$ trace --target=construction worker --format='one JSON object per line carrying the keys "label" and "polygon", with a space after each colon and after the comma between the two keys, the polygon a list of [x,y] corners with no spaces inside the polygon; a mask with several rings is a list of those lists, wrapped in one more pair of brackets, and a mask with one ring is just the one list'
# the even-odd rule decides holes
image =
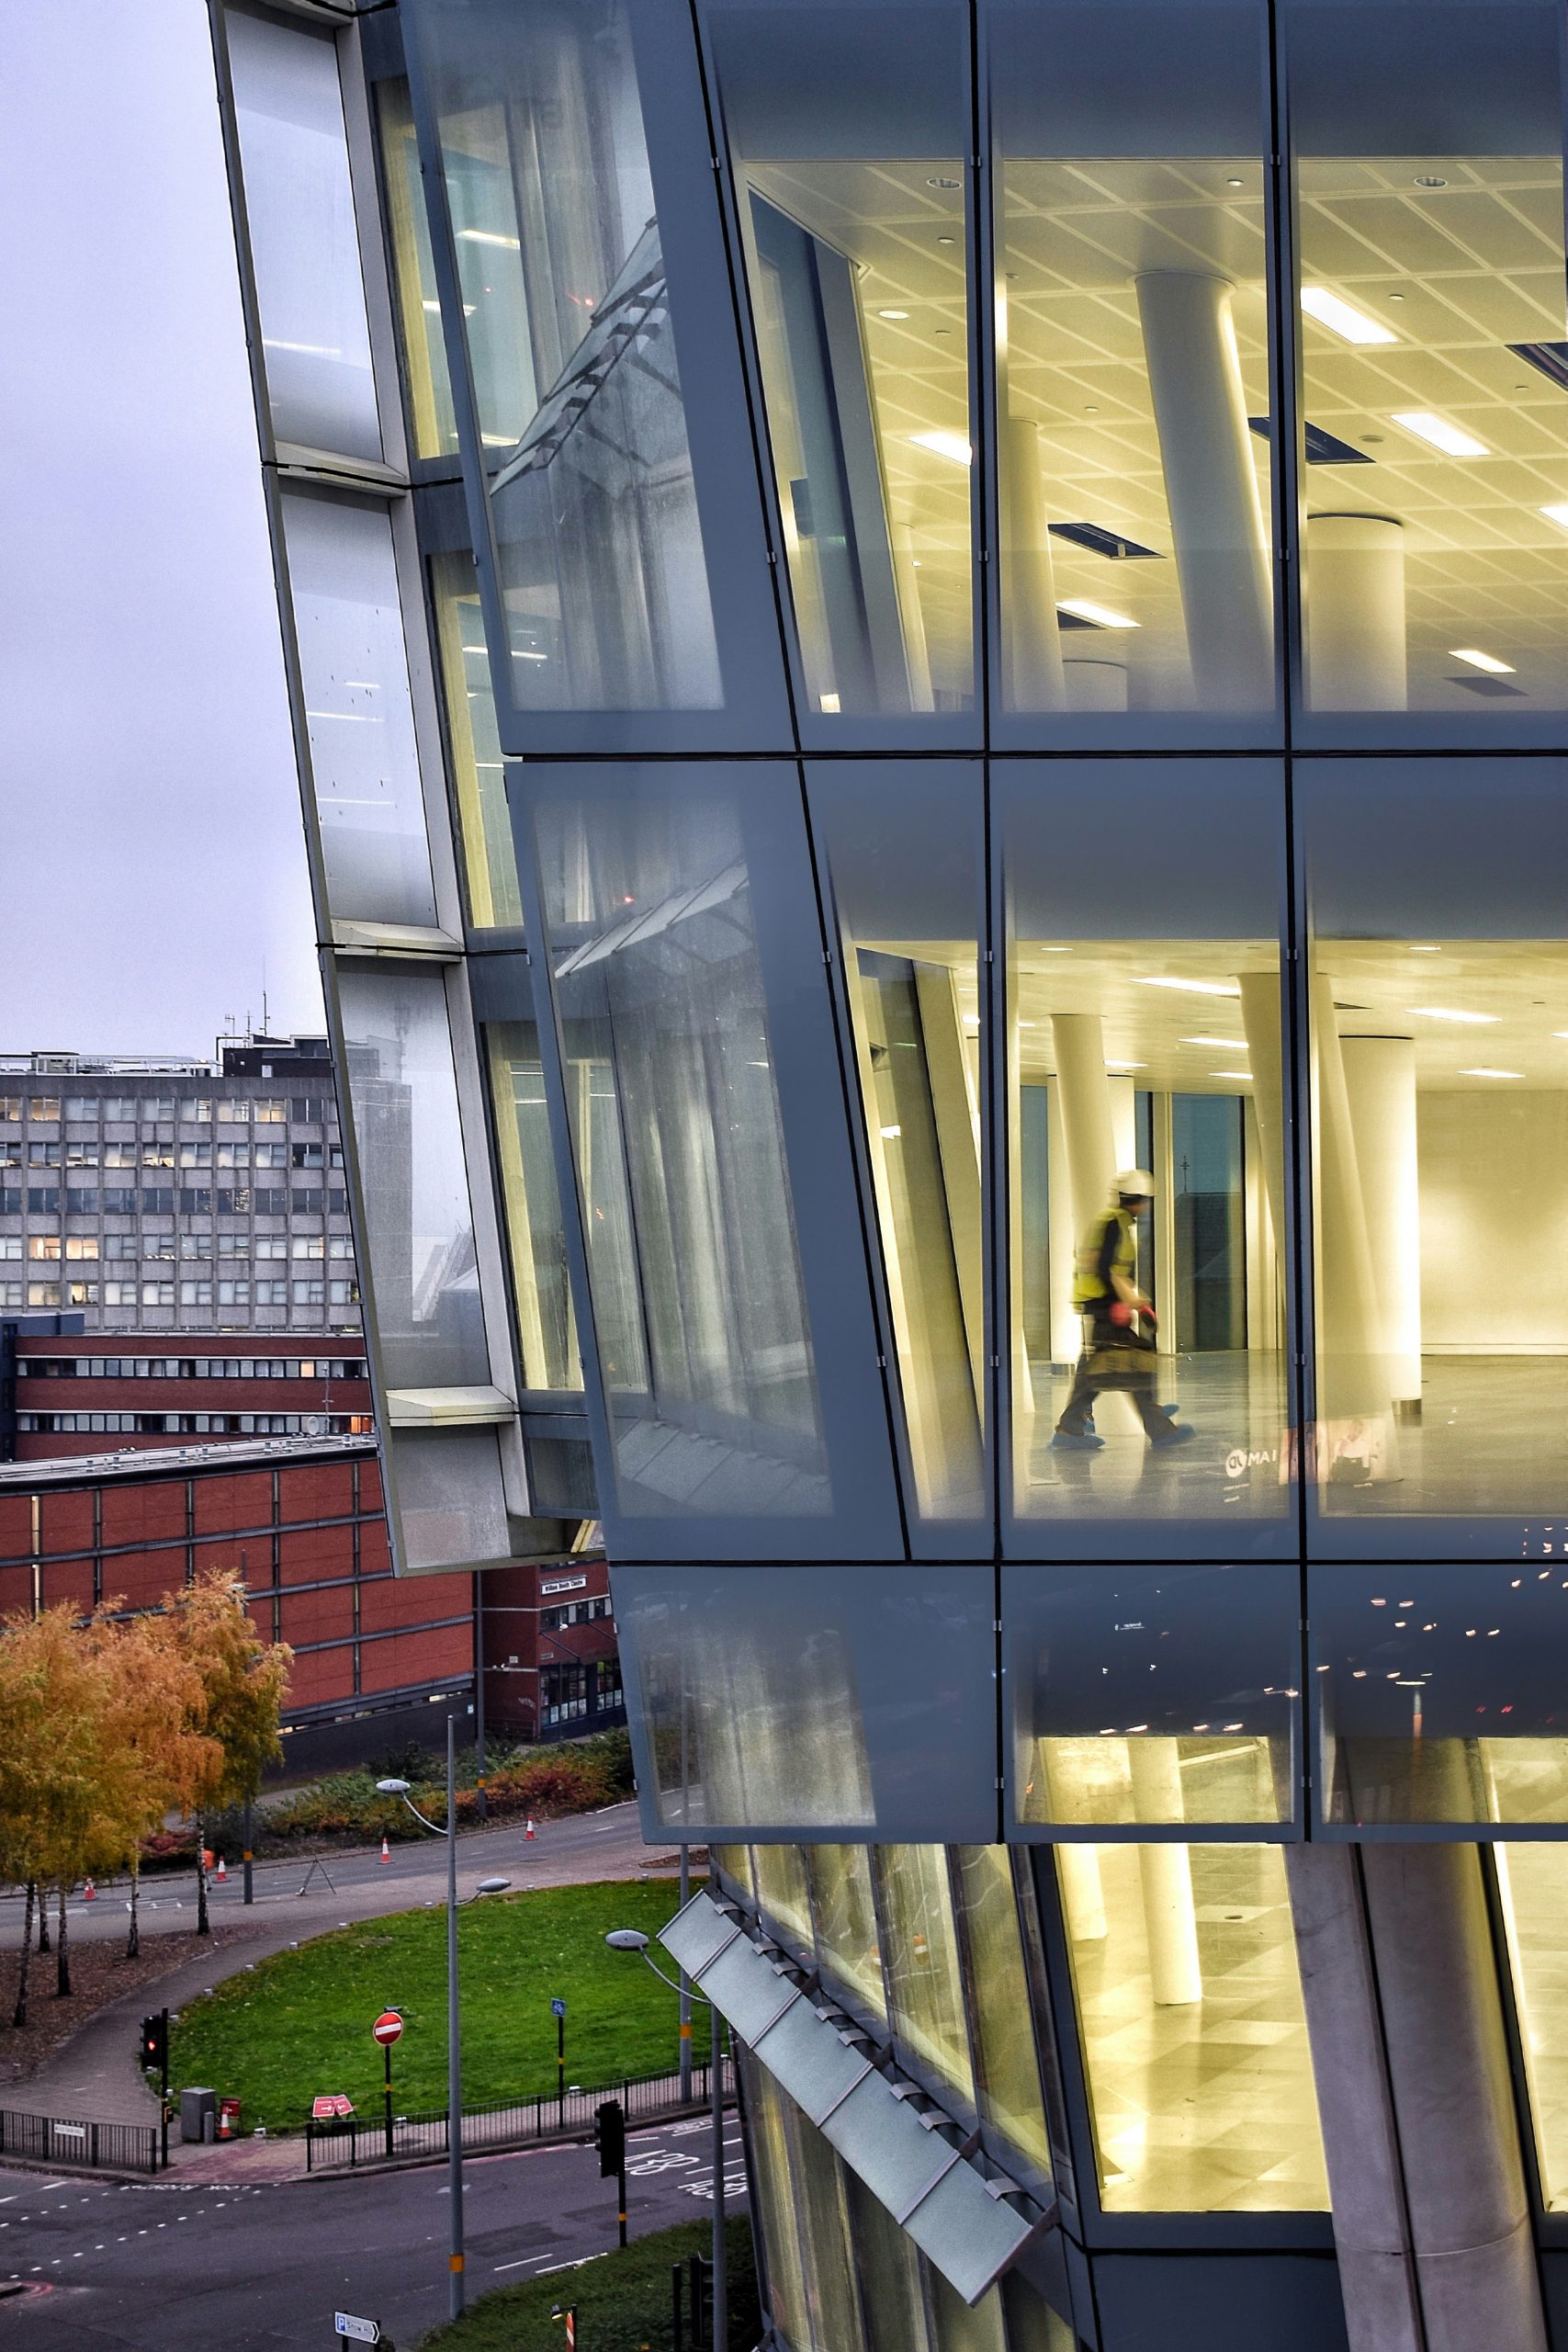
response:
{"label": "construction worker", "polygon": [[1173,1420],[1174,1409],[1156,1402],[1156,1309],[1135,1283],[1138,1219],[1150,1212],[1156,1188],[1149,1171],[1134,1169],[1122,1171],[1114,1179],[1110,1204],[1092,1222],[1077,1252],[1073,1301],[1084,1317],[1085,1343],[1072,1390],[1050,1442],[1059,1449],[1097,1450],[1105,1443],[1090,1423],[1095,1397],[1102,1391],[1119,1390],[1131,1396],[1151,1445],[1163,1449],[1190,1441],[1196,1431]]}

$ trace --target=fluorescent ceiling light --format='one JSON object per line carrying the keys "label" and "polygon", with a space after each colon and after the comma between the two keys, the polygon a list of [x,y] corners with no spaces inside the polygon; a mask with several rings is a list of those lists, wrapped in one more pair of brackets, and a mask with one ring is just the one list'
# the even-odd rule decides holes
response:
{"label": "fluorescent ceiling light", "polygon": [[905,321],[910,316],[907,310],[896,308],[883,308],[878,311],[877,315],[884,320],[896,321]]}
{"label": "fluorescent ceiling light", "polygon": [[1185,1045],[1235,1050],[1244,1052],[1248,1050],[1245,1040],[1210,1035],[1195,1035],[1181,1038],[1179,1042]]}
{"label": "fluorescent ceiling light", "polygon": [[1440,1008],[1414,1008],[1417,1015],[1450,1023],[1478,1025],[1495,1025],[1496,1017],[1466,1011]]}
{"label": "fluorescent ceiling light", "polygon": [[1551,520],[1561,527],[1568,530],[1568,502],[1542,505],[1539,511],[1544,517]]}
{"label": "fluorescent ceiling light", "polygon": [[457,235],[459,240],[520,252],[520,238],[502,233],[470,228],[457,230]]}
{"label": "fluorescent ceiling light", "polygon": [[1442,952],[1440,945],[1434,944],[1423,944],[1410,943],[1408,948],[1408,952],[1426,954],[1434,954]]}
{"label": "fluorescent ceiling light", "polygon": [[1398,341],[1393,331],[1323,287],[1303,287],[1300,298],[1301,310],[1349,344],[1360,345],[1391,345]]}
{"label": "fluorescent ceiling light", "polygon": [[1495,674],[1515,674],[1515,667],[1481,650],[1473,649],[1450,649],[1450,658],[1457,659],[1484,673]]}
{"label": "fluorescent ceiling light", "polygon": [[965,467],[972,462],[972,448],[967,439],[958,433],[942,430],[933,430],[910,436],[913,444]]}
{"label": "fluorescent ceiling light", "polygon": [[1486,446],[1472,435],[1432,413],[1417,412],[1394,413],[1393,421],[1416,437],[1443,453],[1453,457],[1470,458],[1485,457],[1490,454]]}
{"label": "fluorescent ceiling light", "polygon": [[1251,1073],[1247,1071],[1221,1069],[1209,1072],[1210,1077],[1215,1079],[1236,1080],[1247,1082],[1251,1082]]}
{"label": "fluorescent ceiling light", "polygon": [[1146,1064],[1140,1061],[1113,1060],[1106,1062],[1105,1067],[1108,1072],[1118,1073],[1131,1072],[1146,1068]]}
{"label": "fluorescent ceiling light", "polygon": [[1134,629],[1140,626],[1136,621],[1100,604],[1080,598],[1057,599],[1057,610],[1077,617],[1097,627],[1111,629]]}
{"label": "fluorescent ceiling light", "polygon": [[1136,984],[1210,996],[1239,998],[1241,992],[1237,985],[1208,980],[1157,977],[1140,978]]}
{"label": "fluorescent ceiling light", "polygon": [[1461,1070],[1457,1074],[1472,1078],[1494,1080],[1517,1080],[1522,1077],[1522,1073],[1493,1068],[1480,1067]]}

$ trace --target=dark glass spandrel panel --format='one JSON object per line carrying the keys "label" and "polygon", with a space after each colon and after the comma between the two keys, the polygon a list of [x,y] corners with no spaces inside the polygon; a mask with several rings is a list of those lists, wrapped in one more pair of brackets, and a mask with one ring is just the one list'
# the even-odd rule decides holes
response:
{"label": "dark glass spandrel panel", "polygon": [[989,1549],[989,1484],[983,1434],[987,1376],[983,1282],[979,1096],[983,1020],[976,944],[983,929],[982,792],[972,766],[894,762],[808,764],[811,814],[840,944],[904,1415],[911,1500],[933,1544],[952,1549],[957,1522],[970,1521]]}
{"label": "dark glass spandrel panel", "polygon": [[1009,740],[1132,741],[1146,713],[1204,725],[1207,740],[1268,740],[1277,706],[1265,155],[1267,11],[1247,0],[1169,6],[1169,0],[1052,0],[987,7],[995,147],[1002,713],[1014,724]]}
{"label": "dark glass spandrel panel", "polygon": [[1282,777],[1271,762],[996,762],[992,817],[999,827],[1008,961],[1008,1109],[1012,1181],[1009,1214],[1013,1512],[1023,1522],[1071,1522],[1073,1545],[1147,1555],[1157,1522],[1162,1551],[1222,1556],[1282,1553],[1290,1544],[1292,1469],[1285,1283],[1287,1215],[1280,959],[1284,837]]}
{"label": "dark glass spandrel panel", "polygon": [[1011,1855],[1005,1845],[960,1847],[955,1856],[957,1894],[968,1958],[968,1982],[981,2113],[1010,2150],[1017,2149],[1036,2176],[1050,2181],[1052,2165],[1036,2045],[1036,2030],[1027,1980]]}
{"label": "dark glass spandrel panel", "polygon": [[431,560],[431,580],[447,719],[447,733],[469,924],[477,931],[521,929],[522,910],[501,748],[477,575],[470,552],[460,550],[435,554]]}
{"label": "dark glass spandrel panel", "polygon": [[786,1573],[773,1567],[616,1568],[615,1600],[649,1835],[770,1835],[990,1837],[994,1821],[995,1685],[992,1676],[991,1589],[988,1574],[964,1569],[794,1566]]}
{"label": "dark glass spandrel panel", "polygon": [[1302,475],[1304,699],[1322,741],[1516,741],[1564,707],[1568,618],[1568,319],[1564,291],[1562,13],[1547,0],[1430,0],[1430,5],[1347,5],[1347,0],[1291,0],[1281,11],[1294,179],[1305,441]]}
{"label": "dark glass spandrel panel", "polygon": [[391,1388],[486,1385],[491,1380],[445,989],[440,972],[393,965],[344,962],[338,977],[355,1143],[364,1191],[369,1276],[374,1289],[376,1334],[385,1381]]}
{"label": "dark glass spandrel panel", "polygon": [[1543,1526],[1528,1557],[1508,1564],[1393,1562],[1372,1567],[1325,1564],[1310,1571],[1314,1683],[1321,1731],[1325,1818],[1344,1828],[1419,1823],[1523,1828],[1568,1824],[1568,1718],[1561,1667],[1568,1609],[1568,1521]]}
{"label": "dark glass spandrel panel", "polygon": [[1031,1825],[1129,1830],[1191,1823],[1214,1826],[1288,1823],[1293,1818],[1300,1722],[1300,1606],[1297,1570],[1282,1563],[1249,1562],[1227,1567],[1009,1567],[1003,1571],[1003,1616],[1011,1739],[1012,1813],[1026,1833]]}
{"label": "dark glass spandrel panel", "polygon": [[1309,1011],[1316,1291],[1316,1545],[1340,1554],[1488,1555],[1544,1564],[1542,1528],[1568,1507],[1560,1455],[1568,1380],[1568,935],[1559,879],[1568,851],[1568,808],[1562,762],[1424,761],[1301,762],[1296,786],[1312,928]]}
{"label": "dark glass spandrel panel", "polygon": [[975,2107],[975,2079],[966,2023],[964,1996],[946,1849],[941,1845],[905,1844],[876,1846],[872,1856],[887,1933],[884,1956],[894,2034],[912,2072],[947,2086],[966,2110]]}
{"label": "dark glass spandrel panel", "polygon": [[389,249],[397,304],[412,454],[420,459],[454,456],[457,450],[457,437],[425,201],[407,82],[399,78],[377,84],[375,92],[386,197]]}
{"label": "dark glass spandrel panel", "polygon": [[831,9],[715,0],[705,11],[730,156],[808,711],[829,719],[965,712],[975,707],[965,185],[969,177],[968,13],[949,0],[852,0]]}
{"label": "dark glass spandrel panel", "polygon": [[452,228],[509,638],[512,701],[517,711],[716,709],[723,698],[663,247],[645,132],[630,8],[621,0],[584,7],[556,0],[520,12],[506,0],[422,0],[408,12],[428,75]]}
{"label": "dark glass spandrel panel", "polygon": [[260,314],[264,361],[274,434],[279,440],[354,458],[381,460],[382,447],[335,40],[313,31],[234,10],[224,15],[244,187],[245,220]]}

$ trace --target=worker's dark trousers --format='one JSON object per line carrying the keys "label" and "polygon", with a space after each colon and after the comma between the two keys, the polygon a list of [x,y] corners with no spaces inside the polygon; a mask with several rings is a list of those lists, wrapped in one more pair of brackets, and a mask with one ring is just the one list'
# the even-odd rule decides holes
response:
{"label": "worker's dark trousers", "polygon": [[1066,1435],[1088,1434],[1094,1399],[1102,1391],[1120,1391],[1131,1396],[1147,1437],[1156,1442],[1169,1438],[1170,1416],[1156,1402],[1155,1342],[1134,1325],[1122,1326],[1111,1321],[1109,1315],[1091,1309],[1085,1317],[1086,1343],[1077,1365],[1072,1392],[1056,1426]]}

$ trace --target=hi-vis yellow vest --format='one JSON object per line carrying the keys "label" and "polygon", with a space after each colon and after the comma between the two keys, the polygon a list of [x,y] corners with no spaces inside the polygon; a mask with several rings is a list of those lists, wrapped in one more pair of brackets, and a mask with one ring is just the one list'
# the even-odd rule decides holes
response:
{"label": "hi-vis yellow vest", "polygon": [[1113,1255],[1113,1264],[1129,1282],[1134,1279],[1136,1262],[1135,1221],[1134,1212],[1110,1206],[1092,1222],[1077,1253],[1073,1301],[1076,1307],[1084,1308],[1115,1295],[1103,1284],[1099,1269],[1108,1227],[1114,1225],[1120,1231]]}

